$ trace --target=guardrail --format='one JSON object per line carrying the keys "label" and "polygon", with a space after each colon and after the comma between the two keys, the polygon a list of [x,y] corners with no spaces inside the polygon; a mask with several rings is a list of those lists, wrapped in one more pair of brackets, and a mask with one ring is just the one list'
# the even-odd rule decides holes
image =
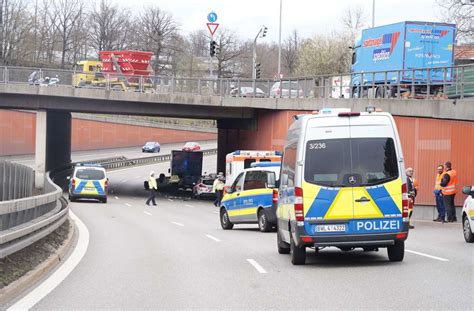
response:
{"label": "guardrail", "polygon": [[0,160],[0,201],[4,201],[18,199],[31,196],[33,191],[34,183],[34,171],[30,168],[22,165]]}
{"label": "guardrail", "polygon": [[19,199],[0,202],[0,258],[3,258],[30,245],[51,233],[64,223],[68,216],[68,207],[67,202],[62,196],[62,189],[53,183],[48,172],[45,183],[44,194]]}
{"label": "guardrail", "polygon": [[[205,95],[227,97],[282,98],[350,98],[356,97],[405,99],[410,98],[463,98],[467,96],[474,96],[474,65],[422,68],[412,68],[401,70],[375,71],[330,74],[305,77],[292,77],[281,79],[260,79],[254,80],[242,78],[203,78],[164,76],[126,76],[110,73],[80,73],[73,70],[21,67],[0,67],[0,83],[9,84],[18,83],[45,86],[63,85],[77,88],[100,89],[110,91],[128,91],[163,94],[184,93],[196,95]],[[33,72],[36,72],[34,79],[30,78]]]}

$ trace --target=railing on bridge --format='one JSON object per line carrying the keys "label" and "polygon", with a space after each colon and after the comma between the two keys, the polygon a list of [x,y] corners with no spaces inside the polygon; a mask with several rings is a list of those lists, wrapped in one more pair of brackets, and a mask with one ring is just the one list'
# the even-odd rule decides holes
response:
{"label": "railing on bridge", "polygon": [[[270,98],[352,98],[357,97],[402,99],[413,98],[424,98],[428,99],[439,98],[463,98],[469,96],[474,96],[474,65],[430,68],[417,68],[402,70],[362,72],[295,78],[288,78],[273,80],[256,80],[237,78],[198,78],[159,76],[126,76],[115,74],[89,73],[80,73],[70,70],[39,68],[11,67],[0,67],[0,83],[10,84],[19,83],[44,86],[63,85],[79,88],[103,89],[109,91],[129,91],[164,94],[183,93],[197,95],[213,95],[225,97]],[[60,81],[53,81],[57,76]]]}

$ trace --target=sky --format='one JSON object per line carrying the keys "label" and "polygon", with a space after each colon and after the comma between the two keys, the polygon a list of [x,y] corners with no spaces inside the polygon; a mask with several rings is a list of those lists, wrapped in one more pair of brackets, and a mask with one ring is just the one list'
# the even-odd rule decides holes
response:
{"label": "sky", "polygon": [[[133,0],[134,6],[130,7],[130,0],[109,0],[135,11],[139,11],[150,5],[155,5],[172,14],[177,20],[181,30],[184,34],[201,29],[207,30],[206,26],[208,13],[212,11],[218,15],[219,27],[224,27],[235,31],[243,39],[254,39],[262,25],[268,26],[267,38],[258,39],[278,42],[279,14],[280,0]],[[366,25],[370,27],[372,12],[372,0],[283,0],[282,27],[282,41],[296,28],[302,37],[310,37],[316,34],[328,33],[341,28],[341,15],[346,8],[361,6],[366,16]],[[406,20],[427,21],[438,21],[440,17],[440,11],[436,0],[375,0],[375,25],[382,25]]]}

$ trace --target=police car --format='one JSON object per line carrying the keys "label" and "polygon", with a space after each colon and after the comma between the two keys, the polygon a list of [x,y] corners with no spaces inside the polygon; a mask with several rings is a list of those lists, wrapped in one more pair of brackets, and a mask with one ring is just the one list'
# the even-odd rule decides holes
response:
{"label": "police car", "polygon": [[389,113],[378,112],[372,107],[368,107],[367,112],[353,112],[349,109],[324,109],[309,115],[297,116],[288,131],[282,163],[277,211],[278,228],[277,233],[278,253],[290,253],[292,263],[296,265],[305,263],[306,247],[323,248],[331,245],[347,251],[358,247],[368,251],[387,247],[390,261],[402,261],[404,256],[404,242],[408,236],[409,204],[402,148],[393,117]]}
{"label": "police car", "polygon": [[68,190],[70,202],[74,202],[78,199],[96,199],[104,203],[107,203],[108,181],[105,170],[101,165],[87,164],[80,164],[75,167],[72,176],[68,177],[69,183]]}
{"label": "police car", "polygon": [[251,168],[246,169],[238,175],[232,185],[226,191],[221,203],[220,214],[220,220],[222,228],[226,230],[233,228],[234,224],[252,224],[257,223],[261,232],[269,232],[276,224],[276,215],[274,201],[277,197],[277,189],[281,162],[263,162],[261,163],[254,163]]}
{"label": "police car", "polygon": [[470,243],[474,242],[474,186],[467,186],[463,188],[462,192],[467,195],[467,197],[464,203],[462,213],[463,231],[466,242]]}

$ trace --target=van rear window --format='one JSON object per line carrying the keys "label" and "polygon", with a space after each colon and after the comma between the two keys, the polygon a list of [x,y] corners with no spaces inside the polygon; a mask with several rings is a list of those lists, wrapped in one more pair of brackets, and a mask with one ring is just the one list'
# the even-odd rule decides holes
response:
{"label": "van rear window", "polygon": [[370,186],[384,183],[398,178],[399,175],[397,157],[394,142],[392,138],[348,138],[346,139],[314,140],[308,141],[306,145],[305,168],[305,179],[307,182],[323,186],[335,187],[358,186]]}
{"label": "van rear window", "polygon": [[105,178],[105,175],[103,171],[102,170],[90,169],[81,169],[76,171],[76,178],[82,179],[85,180],[100,180]]}

